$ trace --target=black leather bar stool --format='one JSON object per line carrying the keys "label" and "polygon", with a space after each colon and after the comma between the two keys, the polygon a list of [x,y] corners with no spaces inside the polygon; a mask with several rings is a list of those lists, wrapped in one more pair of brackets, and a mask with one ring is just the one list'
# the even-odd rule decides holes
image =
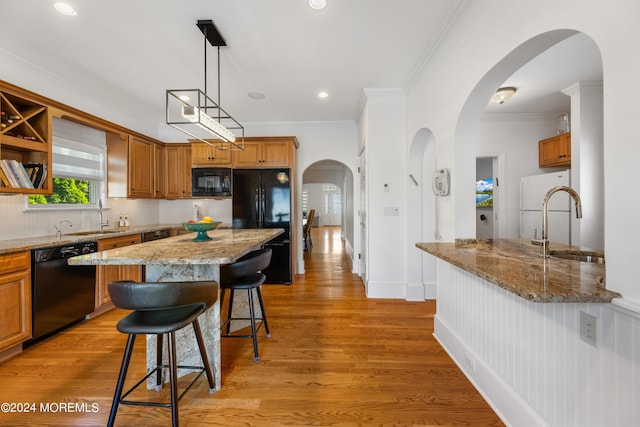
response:
{"label": "black leather bar stool", "polygon": [[[211,393],[215,390],[214,378],[207,356],[198,318],[209,307],[216,302],[218,294],[218,283],[214,281],[141,283],[129,281],[120,281],[107,284],[112,303],[120,309],[135,310],[118,322],[117,327],[118,331],[128,334],[128,338],[109,417],[108,426],[113,426],[119,404],[170,407],[172,411],[172,426],[179,426],[178,402],[205,371]],[[137,334],[153,334],[157,336],[157,352],[156,367],[123,395],[123,388],[135,341]],[[156,374],[156,384],[159,388],[162,384],[162,368],[169,368],[171,399],[169,403],[126,400],[127,396],[151,376]],[[177,365],[176,354],[177,354],[175,332],[189,325],[193,326],[203,364],[203,366],[191,366]],[[197,375],[178,397],[177,368],[198,371]],[[162,365],[163,334],[168,334],[169,365]]]}
{"label": "black leather bar stool", "polygon": [[[221,335],[222,337],[245,338],[252,338],[254,350],[254,362],[259,360],[257,337],[257,331],[264,325],[267,338],[270,334],[261,291],[261,285],[265,282],[266,276],[260,272],[269,266],[271,260],[272,250],[267,248],[251,252],[238,259],[235,263],[221,266],[220,271],[221,306],[224,302],[225,290],[230,289],[227,319],[220,328],[222,329],[226,328],[226,335]],[[234,294],[235,290],[247,290],[250,317],[232,317]],[[231,335],[231,322],[237,320],[251,321],[251,335]],[[253,292],[254,288],[258,297],[261,313],[261,318],[256,318],[253,299]],[[256,321],[261,321],[260,325],[256,328]]]}

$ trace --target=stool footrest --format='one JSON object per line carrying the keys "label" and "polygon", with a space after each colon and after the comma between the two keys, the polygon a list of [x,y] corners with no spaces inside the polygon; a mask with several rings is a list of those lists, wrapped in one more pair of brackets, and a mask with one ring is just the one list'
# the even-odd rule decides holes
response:
{"label": "stool footrest", "polygon": [[[135,390],[151,376],[155,374],[160,370],[165,369],[169,369],[170,365],[160,365],[152,370],[125,393],[120,397],[120,404],[128,405],[141,406],[172,407],[171,402],[136,401],[132,400],[125,400],[125,398]],[[205,367],[199,366],[176,365],[176,369],[187,369],[199,372],[196,376],[182,392],[178,397],[178,402],[184,395],[202,375],[205,371]]]}

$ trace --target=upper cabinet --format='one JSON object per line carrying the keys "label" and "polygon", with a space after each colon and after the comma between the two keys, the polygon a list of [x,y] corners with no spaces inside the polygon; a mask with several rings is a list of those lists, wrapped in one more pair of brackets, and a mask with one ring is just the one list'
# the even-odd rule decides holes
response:
{"label": "upper cabinet", "polygon": [[[123,135],[107,131],[108,188],[108,197],[149,198],[158,198],[164,196],[164,180],[163,169],[164,162],[162,150],[157,151],[156,143],[133,135]],[[157,191],[163,193],[157,195]]]}
{"label": "upper cabinet", "polygon": [[298,140],[294,137],[257,137],[255,138],[245,138],[244,150],[240,151],[233,151],[232,155],[234,168],[261,168],[284,167],[291,167],[294,162],[294,149],[298,147]]}
{"label": "upper cabinet", "polygon": [[191,177],[192,153],[193,145],[185,144],[165,144],[165,169],[166,179],[165,190],[165,198],[169,199],[186,198],[190,198],[192,194],[191,189]]}
{"label": "upper cabinet", "polygon": [[564,133],[539,141],[539,168],[560,167],[571,167],[571,133]]}
{"label": "upper cabinet", "polygon": [[[5,174],[15,170],[9,178],[0,174],[0,193],[48,194],[52,193],[51,166],[51,113],[47,105],[35,95],[6,83],[0,81],[0,159],[9,161],[3,169]],[[31,176],[29,172],[36,170],[35,165],[39,168],[46,168],[47,172],[45,179],[38,184],[35,175]],[[15,175],[20,175],[21,181],[13,179]],[[39,188],[33,188],[34,180]]]}
{"label": "upper cabinet", "polygon": [[195,142],[191,144],[191,155],[192,167],[231,167],[232,162],[231,157],[231,151],[227,150],[220,150],[208,144],[200,142]]}

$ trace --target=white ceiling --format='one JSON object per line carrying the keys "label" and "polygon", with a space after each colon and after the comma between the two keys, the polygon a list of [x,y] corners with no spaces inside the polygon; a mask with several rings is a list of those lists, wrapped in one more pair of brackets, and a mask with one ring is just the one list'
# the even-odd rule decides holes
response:
{"label": "white ceiling", "polygon": [[[68,80],[80,91],[124,111],[135,109],[140,118],[159,127],[164,123],[165,89],[204,88],[204,37],[196,25],[198,19],[212,19],[229,46],[221,48],[221,105],[240,122],[357,120],[364,88],[408,87],[465,2],[458,0],[329,0],[326,10],[315,11],[308,7],[307,0],[147,0],[69,1],[79,13],[74,17],[63,16],[53,9],[51,0],[0,0],[2,19],[0,30],[1,49],[20,58],[47,75]],[[573,43],[571,39],[562,43],[555,52],[545,53],[504,83],[518,87],[517,95],[502,106],[490,106],[486,112],[566,111],[569,99],[558,91],[580,79],[601,79],[602,68],[597,50],[585,36]],[[208,95],[217,99],[216,49],[208,45]],[[265,93],[266,99],[256,101],[247,96],[254,91]],[[323,100],[316,98],[320,90],[327,90],[329,97]]]}

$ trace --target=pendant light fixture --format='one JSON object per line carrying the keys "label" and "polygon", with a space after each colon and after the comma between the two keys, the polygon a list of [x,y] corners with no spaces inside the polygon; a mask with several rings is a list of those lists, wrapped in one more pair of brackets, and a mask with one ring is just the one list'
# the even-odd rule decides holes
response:
{"label": "pendant light fixture", "polygon": [[[222,108],[220,104],[220,47],[227,44],[216,28],[212,20],[198,20],[197,25],[204,35],[204,92],[198,89],[175,89],[166,91],[166,123],[184,133],[197,140],[208,144],[220,150],[244,150],[244,127]],[[218,86],[218,97],[216,102],[209,97],[207,91],[207,42],[217,48]]]}

